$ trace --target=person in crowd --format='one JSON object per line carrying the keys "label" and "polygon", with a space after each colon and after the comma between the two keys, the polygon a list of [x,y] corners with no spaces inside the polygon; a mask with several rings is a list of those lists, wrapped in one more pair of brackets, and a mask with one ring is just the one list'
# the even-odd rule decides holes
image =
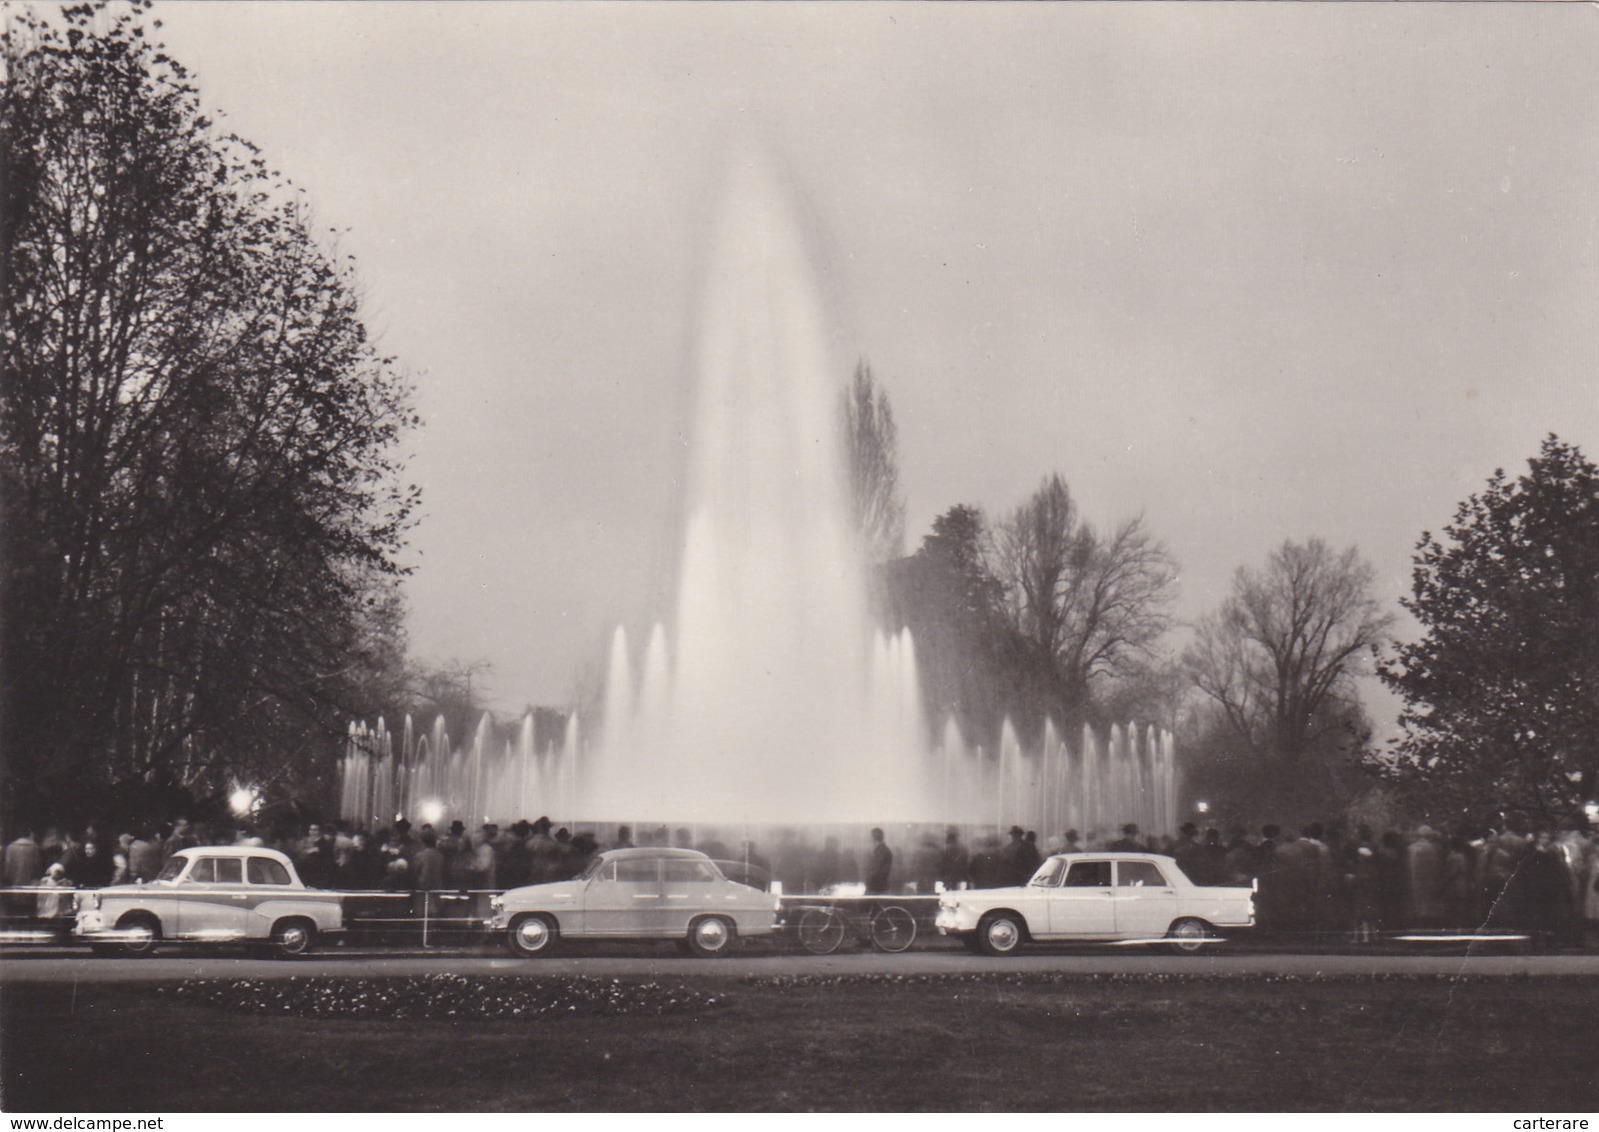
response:
{"label": "person in crowd", "polygon": [[1284,878],[1278,853],[1278,840],[1282,833],[1277,824],[1267,824],[1262,827],[1260,841],[1253,846],[1249,855],[1249,873],[1259,883],[1256,899],[1258,925],[1263,931],[1274,932],[1283,930],[1289,918],[1285,907]]}
{"label": "person in crowd", "polygon": [[130,871],[135,882],[149,882],[154,880],[159,873],[163,864],[159,841],[144,829],[129,842],[127,853]]}
{"label": "person in crowd", "polygon": [[979,841],[976,852],[970,857],[969,874],[972,887],[980,889],[1004,887],[1009,881],[1009,874],[998,837],[992,834],[986,836]]}
{"label": "person in crowd", "polygon": [[1599,831],[1590,831],[1586,863],[1583,875],[1581,908],[1583,923],[1583,944],[1587,946],[1599,946]]}
{"label": "person in crowd", "polygon": [[1438,891],[1440,912],[1443,926],[1453,931],[1460,931],[1470,927],[1472,899],[1470,849],[1464,838],[1455,835],[1447,837],[1443,844],[1440,866]]}
{"label": "person in crowd", "polygon": [[67,878],[65,866],[57,862],[49,865],[44,874],[37,882],[42,888],[37,897],[35,914],[58,939],[64,940],[70,936],[74,906],[74,900],[71,894],[72,884]]}
{"label": "person in crowd", "polygon": [[520,819],[502,833],[496,845],[499,874],[499,887],[507,890],[529,884],[531,864],[528,845],[531,828],[526,819]]}
{"label": "person in crowd", "polygon": [[616,839],[610,848],[619,849],[634,848],[633,831],[629,825],[618,825]]}
{"label": "person in crowd", "polygon": [[1016,862],[1017,884],[1026,884],[1042,865],[1042,857],[1037,844],[1037,832],[1029,830],[1023,836]]}
{"label": "person in crowd", "polygon": [[1390,830],[1382,834],[1376,847],[1375,864],[1375,881],[1379,928],[1386,933],[1403,929],[1406,902],[1405,883],[1405,848],[1398,832]]}
{"label": "person in crowd", "polygon": [[551,835],[551,820],[547,817],[540,817],[532,825],[528,841],[529,871],[529,884],[547,883],[558,878],[561,852]]}
{"label": "person in crowd", "polygon": [[1199,830],[1193,822],[1184,822],[1179,829],[1179,837],[1171,848],[1170,854],[1183,874],[1197,885],[1209,884],[1205,855],[1199,840]]}
{"label": "person in crowd", "polygon": [[497,826],[492,823],[486,823],[472,838],[473,865],[471,887],[481,890],[494,890],[499,888],[498,860],[495,848],[495,842],[499,832]]}
{"label": "person in crowd", "polygon": [[893,863],[893,853],[886,844],[884,831],[880,828],[875,827],[870,831],[871,845],[868,853],[865,882],[867,894],[887,894],[890,890],[890,880]]}
{"label": "person in crowd", "polygon": [[1075,853],[1084,851],[1084,845],[1078,831],[1074,829],[1069,829],[1064,832],[1062,851],[1066,853]]}
{"label": "person in crowd", "polygon": [[1022,859],[1024,839],[1024,830],[1018,825],[1013,825],[1008,832],[1008,840],[1001,851],[1007,885],[1017,885],[1025,883],[1025,878],[1021,877],[1021,872],[1024,866]]}
{"label": "person in crowd", "polygon": [[111,881],[113,866],[110,856],[102,851],[97,841],[86,839],[82,843],[73,862],[65,866],[68,880],[80,888],[99,888],[108,885]]}
{"label": "person in crowd", "polygon": [[939,878],[947,890],[958,890],[969,882],[969,871],[970,859],[968,851],[961,841],[960,834],[956,828],[950,827],[946,834],[946,841],[939,860]]}
{"label": "person in crowd", "polygon": [[1569,888],[1565,875],[1564,861],[1547,830],[1539,830],[1523,859],[1520,871],[1526,891],[1527,927],[1531,933],[1533,945],[1538,950],[1553,950],[1559,947],[1565,935],[1569,912]]}
{"label": "person in crowd", "polygon": [[597,839],[592,831],[581,830],[570,838],[566,867],[570,876],[575,877],[581,874],[600,851]]}
{"label": "person in crowd", "polygon": [[1369,944],[1377,941],[1382,915],[1381,909],[1378,852],[1371,829],[1362,824],[1357,829],[1353,842],[1347,846],[1343,866],[1350,895],[1352,941],[1361,944]]}
{"label": "person in crowd", "polygon": [[180,816],[174,821],[171,834],[162,842],[161,853],[163,862],[182,849],[193,847],[199,844],[188,816]]}
{"label": "person in crowd", "polygon": [[[31,828],[24,827],[17,838],[5,847],[3,858],[4,887],[9,890],[32,887],[37,883],[45,868],[43,852]],[[4,908],[6,916],[29,917],[35,913],[34,894],[8,892],[4,899]]]}
{"label": "person in crowd", "polygon": [[307,887],[331,890],[337,888],[337,863],[329,840],[325,837],[322,825],[313,822],[308,827],[306,836],[300,841],[295,863],[301,879]]}
{"label": "person in crowd", "polygon": [[1442,870],[1442,855],[1438,835],[1431,826],[1423,824],[1416,829],[1414,837],[1405,851],[1406,873],[1406,926],[1412,929],[1431,930],[1442,926],[1441,884]]}
{"label": "person in crowd", "polygon": [[1146,851],[1146,846],[1139,841],[1139,827],[1134,823],[1127,823],[1122,828],[1122,836],[1111,843],[1109,849],[1116,852],[1141,852]]}
{"label": "person in crowd", "polygon": [[439,892],[445,888],[447,882],[446,859],[439,847],[437,834],[430,828],[424,828],[420,836],[419,847],[414,858],[414,868],[412,877],[415,892],[414,911],[418,917],[437,918],[440,914]]}
{"label": "person in crowd", "polygon": [[939,880],[941,852],[935,835],[928,833],[922,835],[911,861],[911,876],[918,894],[933,893]]}

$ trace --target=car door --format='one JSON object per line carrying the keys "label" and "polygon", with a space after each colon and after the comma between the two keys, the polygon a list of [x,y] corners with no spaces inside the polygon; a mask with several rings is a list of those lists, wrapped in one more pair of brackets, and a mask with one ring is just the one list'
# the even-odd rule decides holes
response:
{"label": "car door", "polygon": [[243,861],[240,857],[202,856],[197,859],[178,886],[178,935],[188,939],[213,939],[221,941],[241,938],[246,934],[249,903],[249,893],[244,883]]}
{"label": "car door", "polygon": [[1162,938],[1177,915],[1178,898],[1174,889],[1154,861],[1123,861],[1115,862],[1114,908],[1117,934],[1125,939]]}
{"label": "car door", "polygon": [[653,857],[621,857],[607,863],[588,883],[583,893],[584,934],[598,936],[651,936],[663,934],[664,928],[663,903],[658,859]]}
{"label": "car door", "polygon": [[1050,934],[1059,937],[1111,937],[1115,932],[1113,872],[1111,860],[1071,860],[1061,884],[1050,892],[1049,909]]}
{"label": "car door", "polygon": [[717,909],[714,904],[727,902],[728,897],[737,895],[734,886],[722,878],[709,862],[688,858],[668,858],[661,861],[663,884],[662,933],[672,937],[686,936],[690,921],[700,913],[717,910],[728,912],[726,908]]}

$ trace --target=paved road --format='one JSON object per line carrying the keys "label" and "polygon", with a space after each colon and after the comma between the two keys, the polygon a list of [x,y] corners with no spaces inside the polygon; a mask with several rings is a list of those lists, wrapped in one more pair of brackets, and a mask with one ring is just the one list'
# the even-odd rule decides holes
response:
{"label": "paved road", "polygon": [[517,959],[490,951],[398,955],[391,952],[332,951],[292,961],[250,958],[220,953],[177,953],[145,959],[96,958],[77,953],[16,952],[0,957],[0,982],[153,982],[192,978],[282,978],[335,975],[374,977],[438,974],[683,978],[812,975],[937,975],[1022,973],[1113,974],[1153,973],[1211,978],[1250,978],[1264,975],[1335,976],[1387,974],[1466,977],[1539,976],[1599,976],[1599,952],[1546,955],[1508,954],[1275,954],[1258,951],[1227,953],[1221,951],[1194,957],[1122,952],[1107,949],[1034,951],[1002,959],[982,958],[951,950],[915,951],[893,956],[865,950],[822,957],[771,951],[710,960],[683,958],[671,951],[642,946],[532,960]]}

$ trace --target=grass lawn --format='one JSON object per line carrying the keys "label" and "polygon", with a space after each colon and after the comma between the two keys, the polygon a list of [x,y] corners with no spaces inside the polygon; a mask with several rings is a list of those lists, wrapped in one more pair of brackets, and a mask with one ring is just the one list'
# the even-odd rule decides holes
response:
{"label": "grass lawn", "polygon": [[1179,976],[983,975],[974,976],[689,978],[674,981],[432,977],[427,980],[277,980],[267,983],[16,985],[0,987],[0,1103],[7,1111],[368,1110],[1386,1110],[1591,1111],[1599,1107],[1599,979],[1581,977],[1456,980],[1411,977],[1210,979]]}

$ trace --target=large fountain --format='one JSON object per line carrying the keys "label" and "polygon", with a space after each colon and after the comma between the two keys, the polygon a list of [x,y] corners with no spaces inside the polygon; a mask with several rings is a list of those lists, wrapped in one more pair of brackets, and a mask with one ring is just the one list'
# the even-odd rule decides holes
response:
{"label": "large fountain", "polygon": [[441,729],[353,725],[344,768],[344,818],[363,823],[438,811],[475,820],[556,815],[567,821],[719,826],[945,823],[1091,829],[1131,821],[1158,831],[1171,829],[1176,784],[1170,737],[1151,728],[1118,728],[1069,743],[1048,728],[1037,750],[1023,752],[1008,726],[993,750],[968,747],[951,722],[929,736],[910,634],[875,630],[868,612],[860,548],[848,521],[838,413],[846,360],[835,356],[806,234],[780,180],[757,161],[735,168],[709,250],[708,279],[693,369],[696,381],[675,606],[638,641],[618,628],[612,643],[600,719],[573,721],[560,735],[539,736],[530,715],[513,734],[502,734],[486,716],[475,735],[456,743]]}

